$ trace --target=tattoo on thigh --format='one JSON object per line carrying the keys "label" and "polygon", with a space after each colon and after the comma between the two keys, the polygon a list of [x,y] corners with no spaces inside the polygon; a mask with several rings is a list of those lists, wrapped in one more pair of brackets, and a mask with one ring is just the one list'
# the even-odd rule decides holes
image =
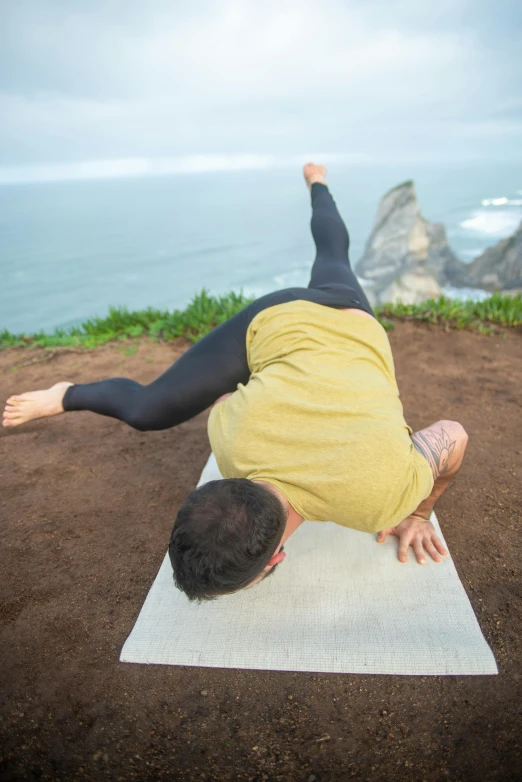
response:
{"label": "tattoo on thigh", "polygon": [[429,462],[433,470],[442,475],[448,470],[450,458],[456,446],[456,440],[451,441],[450,437],[444,428],[441,427],[440,432],[436,432],[432,431],[415,433],[411,438],[414,446]]}

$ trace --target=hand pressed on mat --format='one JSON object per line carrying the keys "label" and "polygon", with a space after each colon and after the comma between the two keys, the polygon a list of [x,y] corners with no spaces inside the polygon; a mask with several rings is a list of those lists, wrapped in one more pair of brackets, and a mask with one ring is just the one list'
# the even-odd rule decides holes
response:
{"label": "hand pressed on mat", "polygon": [[425,564],[425,552],[429,553],[434,561],[440,562],[442,557],[448,553],[440,539],[437,535],[434,527],[429,521],[419,515],[412,514],[397,525],[379,532],[377,536],[377,542],[382,543],[390,533],[399,538],[398,558],[402,562],[406,562],[408,558],[408,551],[410,544],[413,548],[419,564]]}
{"label": "hand pressed on mat", "polygon": [[407,561],[409,545],[413,547],[418,563],[425,564],[425,552],[429,553],[433,560],[440,562],[442,557],[448,553],[436,533],[434,527],[429,520],[434,504],[444,492],[460,468],[467,445],[468,435],[460,423],[449,420],[442,420],[411,435],[413,445],[427,461],[432,469],[434,481],[433,488],[429,496],[422,501],[415,511],[393,528],[388,528],[379,532],[377,536],[377,542],[382,543],[390,533],[399,538],[398,558],[403,563]]}

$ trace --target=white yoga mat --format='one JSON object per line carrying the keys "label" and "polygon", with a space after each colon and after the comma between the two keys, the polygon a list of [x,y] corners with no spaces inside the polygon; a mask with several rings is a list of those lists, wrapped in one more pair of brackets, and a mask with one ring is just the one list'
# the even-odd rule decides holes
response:
{"label": "white yoga mat", "polygon": [[[123,648],[120,660],[126,662],[215,667],[320,672],[420,675],[479,675],[499,673],[493,654],[485,640],[450,555],[437,564],[428,557],[425,566],[418,565],[411,550],[406,565],[397,560],[398,539],[390,535],[383,544],[377,544],[375,536],[331,524],[305,521],[285,544],[286,557],[275,573],[253,588],[203,604],[192,603],[175,587],[168,555],[164,561],[132,631]],[[212,453],[197,485],[222,478]],[[431,520],[440,533],[439,525],[434,513]]]}

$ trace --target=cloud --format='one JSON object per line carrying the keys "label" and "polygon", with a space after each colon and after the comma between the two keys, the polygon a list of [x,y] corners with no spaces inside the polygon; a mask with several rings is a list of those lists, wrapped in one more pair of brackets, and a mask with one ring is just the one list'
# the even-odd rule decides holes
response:
{"label": "cloud", "polygon": [[[331,154],[354,154],[375,159],[413,154],[430,156],[516,154],[516,141],[512,130],[522,119],[522,107],[518,99],[522,66],[516,53],[521,41],[513,23],[518,12],[516,4],[502,0],[493,7],[480,0],[376,2],[371,3],[324,0],[320,5],[309,0],[217,0],[191,3],[119,1],[62,4],[45,0],[21,3],[4,0],[0,42],[0,112],[4,120],[0,129],[0,163],[4,166],[85,160],[130,159],[162,160],[197,155],[285,155],[312,148],[330,150]],[[499,152],[498,141],[504,137],[507,145]]]}

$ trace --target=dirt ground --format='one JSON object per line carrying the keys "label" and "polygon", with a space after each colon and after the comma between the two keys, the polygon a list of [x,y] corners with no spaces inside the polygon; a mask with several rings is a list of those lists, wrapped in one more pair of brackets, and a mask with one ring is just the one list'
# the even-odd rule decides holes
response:
{"label": "dirt ground", "polygon": [[[453,559],[500,669],[500,676],[428,677],[320,674],[121,664],[118,656],[161,564],[178,506],[197,483],[210,452],[206,431],[208,411],[172,431],[139,433],[120,422],[88,413],[74,413],[0,432],[1,567],[0,778],[4,780],[298,780],[319,782],[348,780],[514,780],[521,768],[522,689],[520,539],[522,456],[522,331],[508,331],[506,339],[401,322],[390,335],[406,420],[416,430],[444,417],[461,421],[470,437],[461,472],[436,507]],[[62,353],[47,361],[34,361],[42,352],[12,350],[0,352],[0,399],[61,380],[87,381],[118,375],[149,382],[187,348],[187,342],[162,345],[142,343],[134,356],[123,344],[86,353]]]}

